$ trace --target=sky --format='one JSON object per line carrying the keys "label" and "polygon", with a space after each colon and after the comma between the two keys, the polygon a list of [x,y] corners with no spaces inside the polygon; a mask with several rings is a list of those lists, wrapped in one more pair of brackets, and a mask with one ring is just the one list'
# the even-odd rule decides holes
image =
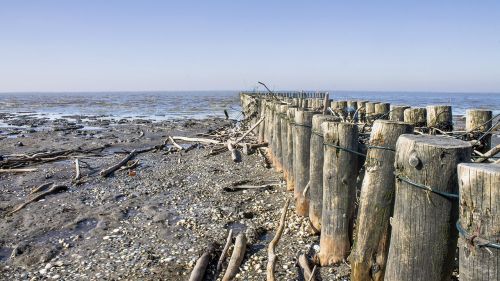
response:
{"label": "sky", "polygon": [[0,0],[0,92],[52,91],[231,90],[251,90],[257,87],[257,81],[264,82],[273,89],[306,90],[491,92],[500,93],[500,0],[383,1],[379,0],[363,1],[251,1],[233,0],[229,1],[79,0],[49,1]]}

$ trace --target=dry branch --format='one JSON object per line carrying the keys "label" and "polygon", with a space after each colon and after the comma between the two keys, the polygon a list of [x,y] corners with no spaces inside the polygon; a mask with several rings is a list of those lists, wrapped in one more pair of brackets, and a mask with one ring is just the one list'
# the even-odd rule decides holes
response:
{"label": "dry branch", "polygon": [[251,132],[266,118],[264,117],[261,118],[249,129],[238,139],[235,141],[234,145],[238,144],[240,142]]}
{"label": "dry branch", "polygon": [[243,260],[246,250],[247,239],[244,233],[242,231],[236,238],[234,249],[229,262],[228,267],[222,279],[222,281],[229,281],[234,279]]}
{"label": "dry branch", "polygon": [[267,276],[267,280],[270,281],[274,281],[275,279],[274,273],[277,256],[275,253],[275,249],[281,237],[285,227],[286,216],[290,200],[289,197],[286,201],[282,210],[282,212],[279,225],[275,235],[273,239],[270,243],[268,247],[268,253]]}
{"label": "dry branch", "polygon": [[473,161],[477,163],[484,162],[491,157],[492,157],[499,153],[500,151],[500,144],[494,147],[490,150],[484,153],[482,157],[476,159]]}
{"label": "dry branch", "polygon": [[100,174],[102,177],[106,177],[113,173],[113,172],[117,170],[124,165],[138,153],[136,152],[138,151],[134,150],[131,152],[124,158],[122,160],[116,164],[108,168],[101,171]]}
{"label": "dry branch", "polygon": [[309,262],[305,254],[301,254],[303,255],[300,255],[298,260],[298,264],[302,270],[303,274],[304,280],[312,280],[311,278],[313,275],[310,267]]}
{"label": "dry branch", "polygon": [[11,173],[15,173],[32,172],[36,171],[39,169],[33,168],[28,168],[24,169],[20,168],[18,169],[0,169],[0,174]]}
{"label": "dry branch", "polygon": [[169,136],[168,138],[174,147],[175,147],[179,150],[183,150],[183,147],[176,143],[174,139],[173,138]]}
{"label": "dry branch", "polygon": [[42,184],[35,188],[31,190],[29,194],[32,194],[43,191],[49,187],[49,186],[53,185],[53,182],[48,182],[50,183],[46,183]]}
{"label": "dry branch", "polygon": [[46,196],[57,193],[61,191],[63,191],[67,190],[67,187],[63,185],[57,185],[53,186],[48,190],[37,195],[16,207],[11,211],[7,214],[13,214],[19,211],[31,203],[42,199]]}
{"label": "dry branch", "polygon": [[196,142],[212,144],[222,144],[221,142],[216,140],[203,138],[193,138],[177,136],[172,137],[173,140],[180,140],[190,142]]}
{"label": "dry branch", "polygon": [[223,249],[220,257],[217,264],[216,273],[216,277],[222,270],[223,264],[228,254],[228,251],[232,241],[233,231],[234,230],[230,229],[228,235],[226,242],[226,243]]}
{"label": "dry branch", "polygon": [[208,265],[210,261],[210,259],[212,255],[215,250],[214,244],[210,244],[209,246],[197,261],[195,266],[190,276],[189,281],[202,281],[204,278],[205,272]]}

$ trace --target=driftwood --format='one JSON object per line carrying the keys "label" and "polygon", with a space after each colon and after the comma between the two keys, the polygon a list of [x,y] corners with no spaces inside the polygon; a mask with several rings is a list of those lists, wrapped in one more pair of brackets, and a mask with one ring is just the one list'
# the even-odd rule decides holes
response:
{"label": "driftwood", "polygon": [[227,269],[222,279],[222,281],[229,281],[234,279],[243,260],[246,250],[247,239],[244,233],[242,231],[241,233],[237,235],[232,255],[231,256]]}
{"label": "driftwood", "polygon": [[40,192],[45,190],[50,186],[54,184],[53,182],[48,182],[50,183],[46,183],[42,184],[35,188],[31,190],[29,194],[32,194]]}
{"label": "driftwood", "polygon": [[500,152],[500,144],[496,146],[492,148],[492,149],[485,153],[480,157],[474,160],[475,163],[479,163],[484,162],[488,159],[494,156]]}
{"label": "driftwood", "polygon": [[81,177],[81,175],[79,163],[79,159],[77,157],[75,160],[75,174],[74,181],[78,181]]}
{"label": "driftwood", "polygon": [[210,261],[212,255],[215,250],[215,248],[214,244],[210,244],[208,247],[197,261],[195,266],[192,271],[190,276],[189,281],[202,281],[204,278],[205,272],[208,265]]}
{"label": "driftwood", "polygon": [[67,187],[63,185],[56,185],[54,186],[53,186],[48,190],[41,193],[35,196],[23,203],[17,206],[11,211],[7,214],[13,214],[19,211],[31,203],[42,199],[47,196],[53,194],[63,191],[67,190]]}
{"label": "driftwood", "polygon": [[211,144],[222,144],[221,142],[216,140],[203,138],[194,138],[177,136],[173,136],[172,139],[175,140],[180,140],[190,142],[197,142]]}
{"label": "driftwood", "polygon": [[240,185],[228,187],[224,188],[225,191],[233,191],[249,189],[262,189],[269,188],[275,186],[280,186],[284,184],[278,183],[276,184],[272,184],[254,185]]}
{"label": "driftwood", "polygon": [[169,136],[168,139],[172,144],[172,145],[178,149],[179,150],[183,150],[183,147],[176,143],[174,139],[173,138]]}
{"label": "driftwood", "polygon": [[281,237],[285,227],[286,217],[290,200],[291,199],[287,199],[281,213],[281,216],[279,225],[275,235],[273,239],[270,243],[268,247],[268,252],[267,275],[267,280],[270,281],[274,281],[275,279],[274,273],[277,256],[275,253],[275,249]]}
{"label": "driftwood", "polygon": [[238,139],[234,142],[234,145],[238,144],[240,142],[251,132],[266,118],[264,117],[262,117],[254,124]]}
{"label": "driftwood", "polygon": [[35,168],[19,168],[17,169],[0,169],[0,174],[12,173],[16,173],[33,172],[39,170]]}
{"label": "driftwood", "polygon": [[108,168],[101,171],[100,174],[103,177],[107,177],[115,171],[122,167],[124,165],[138,153],[136,152],[138,151],[134,150],[131,152],[124,158],[122,160],[116,164]]}
{"label": "driftwood", "polygon": [[304,280],[313,280],[313,275],[310,267],[309,262],[305,254],[303,254],[299,256],[298,260],[298,264],[302,270]]}
{"label": "driftwood", "polygon": [[220,257],[217,264],[216,271],[216,278],[218,275],[222,270],[223,264],[228,254],[229,248],[231,244],[233,235],[233,231],[234,230],[230,229],[228,235],[226,242],[226,243],[223,249]]}

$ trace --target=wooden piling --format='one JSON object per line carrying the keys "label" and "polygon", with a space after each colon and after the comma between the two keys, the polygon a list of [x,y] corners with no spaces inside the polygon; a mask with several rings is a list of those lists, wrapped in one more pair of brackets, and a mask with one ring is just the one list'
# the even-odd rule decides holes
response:
{"label": "wooden piling", "polygon": [[391,105],[390,107],[389,120],[396,121],[404,122],[404,111],[411,107],[404,105]]}
{"label": "wooden piling", "polygon": [[341,261],[346,258],[349,252],[351,243],[356,183],[356,179],[358,174],[358,161],[359,155],[352,152],[358,152],[358,129],[356,125],[351,123],[337,122],[323,122],[322,127],[324,138],[323,193],[322,223],[321,227],[320,250],[317,257],[319,263],[323,266],[330,265]]}
{"label": "wooden piling", "polygon": [[416,107],[418,108],[409,108],[404,110],[404,121],[405,123],[409,123],[416,127],[426,127],[427,125],[427,113],[426,108],[420,108]]}
{"label": "wooden piling", "polygon": [[402,135],[396,145],[395,167],[396,173],[396,187],[394,213],[391,223],[392,227],[385,281],[418,280],[435,281],[450,280],[454,262],[454,257],[456,250],[457,234],[455,223],[458,216],[458,201],[457,164],[470,161],[471,151],[471,145],[467,142],[442,136],[422,135]]}
{"label": "wooden piling", "polygon": [[359,123],[360,122],[366,122],[366,105],[367,101],[362,100],[358,100],[357,102],[358,110],[357,114]]}
{"label": "wooden piling", "polygon": [[308,216],[309,202],[303,194],[305,188],[309,181],[310,142],[312,122],[313,115],[318,114],[318,112],[300,109],[295,112],[294,124],[295,128],[294,145],[294,159],[293,159],[295,183],[294,192],[294,196],[296,200],[296,211],[299,216]]}
{"label": "wooden piling", "polygon": [[274,106],[273,129],[273,140],[271,144],[272,144],[273,150],[273,164],[275,168],[276,171],[280,172],[282,171],[281,154],[281,120],[280,113],[281,115],[280,109],[281,103],[275,103]]}
{"label": "wooden piling", "polygon": [[287,154],[288,145],[287,140],[288,118],[287,119],[288,105],[286,104],[282,104],[279,109],[280,115],[280,132],[281,142],[280,140],[281,145],[281,149],[280,153],[281,157],[280,159],[284,178],[286,179],[288,175],[288,163],[287,159],[288,153]]}
{"label": "wooden piling", "polygon": [[452,107],[443,105],[434,105],[426,107],[427,111],[427,125],[431,131],[431,133],[435,134],[437,130],[432,130],[435,128],[439,130],[447,132],[453,130]]}
{"label": "wooden piling", "polygon": [[287,126],[287,166],[289,170],[286,178],[287,186],[287,191],[294,191],[295,184],[294,159],[294,147],[295,125],[294,127],[295,119],[295,113],[298,107],[296,106],[288,106],[287,117],[288,121]]}
{"label": "wooden piling", "polygon": [[373,121],[375,114],[375,105],[380,102],[367,102],[365,105],[365,115],[366,121],[367,123],[371,123]]}
{"label": "wooden piling", "polygon": [[[266,122],[264,121],[260,123],[258,129],[258,141],[261,143],[265,141],[265,126]],[[262,117],[266,116],[267,104],[266,100],[262,98],[261,99],[260,105],[261,103],[260,110],[260,117]]]}
{"label": "wooden piling", "polygon": [[388,120],[389,118],[390,107],[390,103],[378,103],[376,104],[375,105],[375,113],[376,119],[384,120]]}
{"label": "wooden piling", "polygon": [[491,149],[491,134],[486,134],[483,138],[483,133],[487,131],[491,128],[492,124],[492,111],[489,110],[471,109],[466,111],[466,131],[468,135],[469,140],[475,139],[482,138],[476,150],[483,153]]}
{"label": "wooden piling", "polygon": [[500,165],[490,164],[468,163],[458,165],[458,173],[460,193],[460,209],[459,214],[460,220],[457,225],[461,231],[459,241],[459,263],[460,281],[473,281],[477,280],[492,281],[500,280],[500,250],[488,247],[478,246],[489,241],[498,244],[500,235]]}
{"label": "wooden piling", "polygon": [[356,239],[350,257],[352,270],[351,275],[351,281],[383,281],[385,268],[387,258],[389,238],[389,220],[392,213],[395,189],[394,164],[396,142],[401,134],[413,134],[413,128],[410,124],[401,122],[384,120],[375,120],[370,137],[365,164],[365,174],[362,184],[359,207],[356,225]]}
{"label": "wooden piling", "polygon": [[321,124],[326,121],[340,121],[340,119],[334,116],[318,114],[313,116],[312,123],[312,132],[310,140],[310,172],[308,198],[310,202],[309,207],[309,218],[314,232],[318,233],[321,228],[321,212],[323,200],[323,172],[324,156],[323,134],[321,128]]}

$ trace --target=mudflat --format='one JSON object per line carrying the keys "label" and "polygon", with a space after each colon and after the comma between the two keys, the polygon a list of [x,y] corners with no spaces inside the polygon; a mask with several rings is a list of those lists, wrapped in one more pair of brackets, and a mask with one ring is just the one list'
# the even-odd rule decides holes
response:
{"label": "mudflat", "polygon": [[[156,123],[145,120],[106,120],[97,118],[74,123],[70,119],[46,120],[33,117],[9,116],[16,126],[3,129],[0,144],[1,164],[15,169],[16,163],[7,163],[8,159],[15,159],[40,153],[67,151],[58,158],[40,162],[20,162],[19,168],[37,169],[29,172],[0,174],[0,280],[39,280],[48,278],[66,280],[187,280],[198,258],[211,242],[218,244],[208,268],[207,280],[214,280],[216,263],[230,228],[236,234],[243,231],[248,235],[248,247],[236,280],[264,280],[267,261],[267,247],[278,227],[281,210],[286,199],[293,197],[282,184],[281,174],[265,167],[262,157],[258,154],[244,155],[240,163],[233,162],[228,151],[208,157],[213,145],[176,141],[184,150],[178,150],[169,143],[163,146],[168,136],[201,136],[235,129],[235,121],[217,119],[164,121]],[[276,275],[280,280],[296,280],[301,272],[296,265],[299,253],[314,253],[320,238],[309,233],[307,220],[296,216],[292,200],[286,223],[286,228],[276,249],[277,258]],[[128,164],[108,177],[101,177],[100,171],[116,164],[134,149],[155,148],[136,155]],[[337,267],[323,268],[319,274],[326,280],[343,280],[350,272],[346,263]],[[263,188],[234,190],[229,188],[239,183],[255,186],[268,185]],[[61,190],[36,198],[56,184],[64,186]],[[75,180],[76,170],[75,159],[79,160],[80,178]],[[16,211],[16,207],[33,198],[37,199]],[[44,190],[32,193],[35,188],[49,183]]]}

